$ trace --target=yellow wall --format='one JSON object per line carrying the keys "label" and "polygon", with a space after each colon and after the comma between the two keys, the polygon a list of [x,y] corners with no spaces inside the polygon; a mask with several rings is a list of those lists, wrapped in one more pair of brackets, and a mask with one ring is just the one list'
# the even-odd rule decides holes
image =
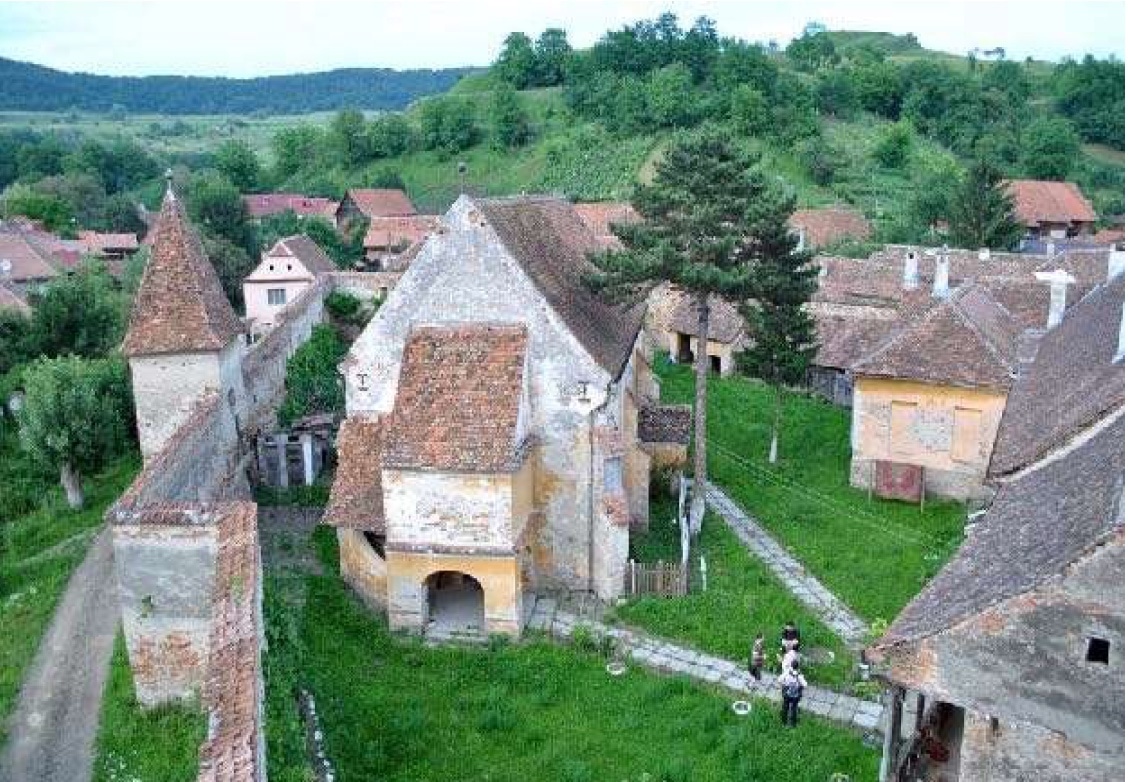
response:
{"label": "yellow wall", "polygon": [[883,378],[857,377],[854,386],[853,452],[855,463],[883,460],[919,465],[925,468],[927,481],[929,471],[948,472],[980,477],[985,476],[1006,398],[1004,391],[944,386]]}
{"label": "yellow wall", "polygon": [[485,556],[394,551],[387,551],[389,622],[393,629],[421,630],[426,619],[427,577],[439,571],[453,571],[467,574],[475,578],[483,587],[486,632],[507,634],[515,636],[520,634],[521,598],[519,565],[515,556]]}
{"label": "yellow wall", "polygon": [[386,563],[366,541],[361,531],[339,528],[337,534],[339,547],[340,565],[342,578],[352,587],[371,608],[382,611],[387,609],[387,570]]}
{"label": "yellow wall", "polygon": [[[706,346],[707,356],[716,357],[720,359],[720,374],[727,375],[731,373],[734,367],[734,343],[723,343],[713,340],[707,340]],[[669,331],[667,335],[668,341],[667,347],[671,356],[676,359],[678,355],[678,349],[679,331]],[[698,341],[696,335],[690,335],[690,350],[695,356]]]}
{"label": "yellow wall", "polygon": [[533,509],[533,489],[534,485],[533,474],[535,460],[528,453],[519,471],[512,475],[511,501],[512,511],[512,540],[517,541],[521,539],[530,514]]}

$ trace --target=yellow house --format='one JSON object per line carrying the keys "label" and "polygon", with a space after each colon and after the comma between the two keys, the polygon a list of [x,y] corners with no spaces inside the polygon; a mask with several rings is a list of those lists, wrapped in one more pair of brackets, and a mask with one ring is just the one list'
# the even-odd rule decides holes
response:
{"label": "yellow house", "polygon": [[[718,297],[710,297],[710,310],[706,348],[710,370],[721,375],[729,375],[735,367],[735,355],[747,347],[747,338],[742,317],[732,304]],[[665,341],[671,358],[679,363],[693,364],[697,348],[698,316],[695,297],[685,293],[679,293],[677,303],[672,309],[668,318]]]}
{"label": "yellow house", "polygon": [[960,500],[984,497],[990,493],[984,485],[993,445],[1010,386],[1016,374],[1024,332],[1020,322],[982,286],[970,285],[953,291],[851,368],[854,378],[851,484],[892,498],[917,499],[921,493]]}

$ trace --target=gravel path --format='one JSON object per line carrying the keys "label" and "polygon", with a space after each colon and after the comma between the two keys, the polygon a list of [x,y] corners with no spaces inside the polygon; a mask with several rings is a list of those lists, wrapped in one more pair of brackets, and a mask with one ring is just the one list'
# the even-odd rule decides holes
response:
{"label": "gravel path", "polygon": [[10,719],[8,742],[0,756],[0,781],[5,782],[86,782],[91,778],[101,702],[119,619],[118,603],[110,531],[104,528],[69,581],[22,686],[16,708]]}

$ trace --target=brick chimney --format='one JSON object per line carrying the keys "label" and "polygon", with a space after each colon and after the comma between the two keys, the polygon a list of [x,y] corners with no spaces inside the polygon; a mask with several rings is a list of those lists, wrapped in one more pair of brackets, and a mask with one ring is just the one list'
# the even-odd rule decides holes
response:
{"label": "brick chimney", "polygon": [[949,258],[947,245],[937,254],[935,262],[932,292],[933,298],[947,298],[949,294]]}
{"label": "brick chimney", "polygon": [[915,249],[909,249],[905,254],[904,260],[903,285],[903,290],[914,290],[919,286],[918,255]]}
{"label": "brick chimney", "polygon": [[1076,282],[1074,277],[1061,268],[1051,272],[1036,272],[1035,276],[1039,281],[1048,283],[1050,287],[1050,302],[1047,317],[1046,328],[1050,329],[1061,323],[1066,307],[1068,286]]}

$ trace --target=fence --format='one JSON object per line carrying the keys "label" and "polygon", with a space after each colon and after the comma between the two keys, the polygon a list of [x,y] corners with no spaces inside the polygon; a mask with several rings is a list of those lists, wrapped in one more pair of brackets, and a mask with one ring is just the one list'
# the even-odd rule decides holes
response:
{"label": "fence", "polygon": [[632,559],[628,563],[625,575],[625,592],[628,597],[644,595],[685,596],[689,590],[689,575],[688,568],[683,568],[680,564],[659,562],[655,563],[639,563]]}

